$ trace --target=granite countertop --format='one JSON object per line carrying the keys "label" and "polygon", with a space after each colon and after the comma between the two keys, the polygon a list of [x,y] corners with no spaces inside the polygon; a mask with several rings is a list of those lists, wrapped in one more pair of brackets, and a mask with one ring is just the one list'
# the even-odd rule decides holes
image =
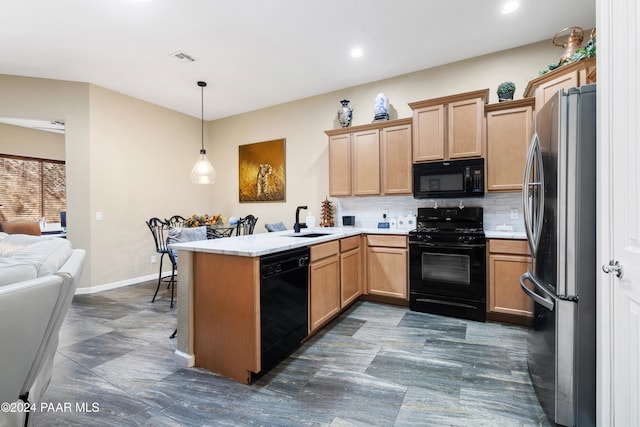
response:
{"label": "granite countertop", "polygon": [[[322,233],[327,235],[316,237],[291,237],[297,234],[291,230],[215,239],[188,242],[169,245],[172,249],[240,256],[254,257],[297,248],[313,245],[356,235],[369,234],[408,235],[409,229],[387,229],[359,227],[316,227],[311,229],[303,229],[298,236],[303,236],[308,233]],[[486,239],[527,239],[524,231],[485,230]]]}
{"label": "granite countertop", "polygon": [[485,235],[487,239],[521,239],[526,240],[526,233],[523,231],[509,231],[489,230],[485,230]]}
{"label": "granite countertop", "polygon": [[295,234],[292,230],[215,239],[188,242],[170,245],[171,249],[239,256],[253,257],[313,245],[360,234],[375,234],[408,235],[409,229],[390,229],[343,227],[316,227],[311,229],[304,229],[298,234],[302,236],[308,233],[324,233],[328,235],[316,237],[291,237]]}

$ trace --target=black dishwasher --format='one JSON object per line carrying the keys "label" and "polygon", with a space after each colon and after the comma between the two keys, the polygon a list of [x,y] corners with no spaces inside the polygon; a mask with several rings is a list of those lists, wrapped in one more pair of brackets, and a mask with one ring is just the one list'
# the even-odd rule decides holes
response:
{"label": "black dishwasher", "polygon": [[308,334],[308,269],[310,257],[309,247],[305,247],[262,256],[260,260],[261,275],[260,288],[261,359],[261,374],[265,373],[271,367],[298,347],[300,343]]}

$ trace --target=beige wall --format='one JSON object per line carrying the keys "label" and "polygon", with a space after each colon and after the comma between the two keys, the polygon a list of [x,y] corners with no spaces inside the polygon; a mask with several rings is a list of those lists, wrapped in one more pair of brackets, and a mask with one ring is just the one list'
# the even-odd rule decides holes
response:
{"label": "beige wall", "polygon": [[[199,186],[189,183],[189,173],[198,156],[200,137],[200,120],[89,84],[0,75],[0,116],[24,118],[66,120],[65,148],[67,168],[69,238],[75,246],[87,249],[89,255],[80,287],[91,287],[121,283],[157,273],[158,264],[150,264],[150,256],[154,254],[151,237],[143,221],[152,216],[166,217],[173,214],[220,213],[226,216],[243,216],[250,213],[260,217],[256,232],[264,232],[264,222],[284,221],[291,228],[296,206],[306,203],[318,218],[321,203],[328,191],[328,159],[326,130],[338,127],[335,117],[341,98],[349,99],[354,110],[354,125],[369,123],[373,117],[373,98],[382,91],[390,98],[392,118],[410,117],[409,102],[484,88],[491,88],[491,102],[496,102],[495,87],[504,80],[513,80],[517,87],[516,98],[520,97],[528,80],[537,76],[538,71],[557,60],[561,52],[547,41],[524,47],[468,60],[281,105],[208,123],[206,128],[205,145],[219,176],[214,186]],[[238,145],[286,137],[287,169],[287,202],[238,204]],[[102,212],[103,221],[96,221],[95,212]]]}
{"label": "beige wall", "polygon": [[[68,222],[73,225],[68,231],[69,238],[76,247],[89,249],[91,238],[88,217],[90,187],[88,157],[90,136],[89,121],[89,85],[82,83],[4,75],[0,75],[0,116],[33,119],[62,120],[66,121],[65,148],[67,182],[67,200]],[[81,285],[91,283],[90,279],[92,269],[91,254],[89,250],[89,258],[85,266]]]}
{"label": "beige wall", "polygon": [[0,123],[0,153],[4,154],[65,161],[65,139],[63,134],[31,129],[23,127],[4,124]]}
{"label": "beige wall", "polygon": [[[199,154],[201,134],[200,120],[146,102],[95,86],[91,86],[91,150],[89,163],[91,167],[90,230],[92,238],[91,251],[95,261],[91,284],[99,285],[157,273],[158,264],[152,265],[149,258],[155,254],[152,237],[144,222],[154,216],[164,219],[176,214],[186,216],[193,212],[209,212],[210,200],[210,188],[191,184],[189,173]],[[95,219],[95,212],[102,212],[102,222]],[[165,266],[170,264],[165,256]]]}
{"label": "beige wall", "polygon": [[[189,172],[198,155],[200,140],[200,120],[89,84],[0,75],[0,116],[21,118],[66,120],[65,146],[67,173],[68,238],[75,247],[86,249],[88,254],[80,287],[88,287],[113,284],[157,273],[158,264],[150,264],[150,256],[154,254],[153,241],[144,221],[152,216],[166,217],[175,214],[187,214],[193,211],[207,211],[210,204],[210,188],[192,185],[189,181]],[[103,212],[103,221],[96,221],[96,212]]]}
{"label": "beige wall", "polygon": [[[538,76],[538,71],[546,68],[548,64],[558,61],[561,50],[546,41],[514,49],[500,52],[447,65],[305,99],[219,120],[209,123],[211,134],[209,153],[217,154],[212,160],[218,174],[217,184],[212,187],[213,210],[228,215],[244,215],[251,213],[260,218],[255,231],[264,232],[264,223],[282,221],[290,228],[293,224],[296,205],[307,205],[319,219],[321,203],[328,193],[328,139],[323,131],[339,127],[336,115],[341,99],[348,99],[353,109],[353,125],[370,123],[374,115],[373,105],[376,94],[383,91],[389,98],[391,119],[411,117],[412,112],[407,104],[411,102],[486,88],[490,88],[490,103],[497,102],[496,88],[502,81],[509,80],[516,84],[516,99],[521,97],[528,81]],[[286,137],[287,203],[264,203],[238,204],[238,145]]]}

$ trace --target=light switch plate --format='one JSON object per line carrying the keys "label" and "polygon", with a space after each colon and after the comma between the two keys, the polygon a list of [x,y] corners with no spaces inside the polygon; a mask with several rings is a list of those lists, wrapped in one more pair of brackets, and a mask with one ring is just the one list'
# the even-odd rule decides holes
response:
{"label": "light switch plate", "polygon": [[97,221],[101,221],[103,219],[102,212],[96,212],[96,219]]}
{"label": "light switch plate", "polygon": [[516,209],[511,209],[510,214],[510,218],[513,219],[518,219],[518,210]]}

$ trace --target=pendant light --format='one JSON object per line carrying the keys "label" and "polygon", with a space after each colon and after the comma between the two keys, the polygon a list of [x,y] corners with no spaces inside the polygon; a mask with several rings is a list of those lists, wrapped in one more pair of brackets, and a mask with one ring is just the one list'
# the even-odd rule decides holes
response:
{"label": "pendant light", "polygon": [[204,147],[204,97],[203,92],[207,82],[200,81],[196,83],[201,89],[201,144],[200,157],[194,166],[191,172],[191,181],[195,184],[215,184],[216,172],[212,164],[206,157],[206,151]]}

